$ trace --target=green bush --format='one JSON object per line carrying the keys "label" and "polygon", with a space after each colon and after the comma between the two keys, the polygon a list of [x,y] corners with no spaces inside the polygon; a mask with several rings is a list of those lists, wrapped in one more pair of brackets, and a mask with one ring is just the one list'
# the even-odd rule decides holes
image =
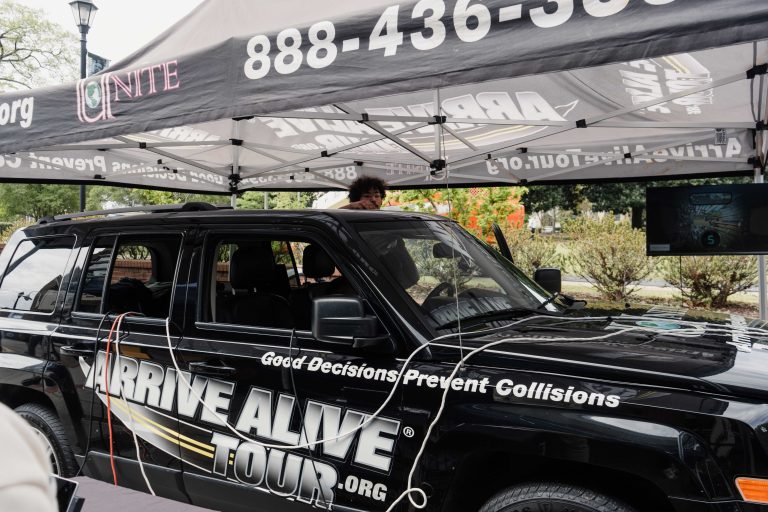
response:
{"label": "green bush", "polygon": [[758,270],[755,256],[687,256],[685,257],[670,257],[662,258],[661,268],[664,279],[671,284],[679,289],[684,300],[692,307],[722,308],[726,306],[728,297],[738,292],[744,291],[756,284],[758,276]]}
{"label": "green bush", "polygon": [[567,265],[576,273],[592,284],[604,299],[611,301],[625,301],[630,299],[638,287],[638,282],[648,276],[653,271],[653,260],[645,255],[645,236],[643,232],[632,228],[628,222],[614,222],[613,216],[607,215],[598,220],[581,217],[566,223],[565,230],[573,239],[569,252],[564,258]]}
{"label": "green bush", "polygon": [[10,238],[13,233],[19,229],[29,226],[32,222],[28,220],[24,219],[19,219],[12,222],[4,222],[0,229],[0,244],[6,244]]}
{"label": "green bush", "polygon": [[504,235],[506,239],[513,257],[514,264],[530,277],[532,277],[536,269],[544,267],[559,266],[559,262],[556,252],[556,244],[551,236],[542,235],[538,233],[532,233],[526,229],[510,229],[505,231]]}

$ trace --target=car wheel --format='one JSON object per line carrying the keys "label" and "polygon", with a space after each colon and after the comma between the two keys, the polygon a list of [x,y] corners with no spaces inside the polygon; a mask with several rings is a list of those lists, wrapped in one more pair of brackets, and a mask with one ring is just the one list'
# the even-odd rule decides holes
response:
{"label": "car wheel", "polygon": [[39,404],[25,404],[15,409],[16,413],[23,417],[33,428],[38,437],[42,440],[47,455],[50,461],[52,473],[64,477],[74,476],[77,472],[78,468],[72,449],[61,422],[52,410]]}
{"label": "car wheel", "polygon": [[548,483],[527,483],[508,488],[492,497],[489,501],[485,503],[479,512],[522,512],[544,510],[548,512],[635,512],[632,508],[614,499],[583,487],[550,482]]}

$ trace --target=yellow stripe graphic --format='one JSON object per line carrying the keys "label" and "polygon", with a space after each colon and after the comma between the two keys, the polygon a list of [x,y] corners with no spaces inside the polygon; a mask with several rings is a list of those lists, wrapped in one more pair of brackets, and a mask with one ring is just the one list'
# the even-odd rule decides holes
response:
{"label": "yellow stripe graphic", "polygon": [[[110,403],[115,403],[122,411],[128,414],[138,423],[144,426],[153,433],[172,443],[210,458],[213,458],[213,453],[214,447],[185,436],[174,430],[164,426],[129,408],[122,399],[112,398]],[[170,436],[161,431],[163,430],[171,434]],[[203,448],[202,450],[192,445],[196,445]]]}
{"label": "yellow stripe graphic", "polygon": [[687,69],[678,59],[673,56],[667,56],[662,59],[672,67],[679,73],[689,75],[691,71]]}

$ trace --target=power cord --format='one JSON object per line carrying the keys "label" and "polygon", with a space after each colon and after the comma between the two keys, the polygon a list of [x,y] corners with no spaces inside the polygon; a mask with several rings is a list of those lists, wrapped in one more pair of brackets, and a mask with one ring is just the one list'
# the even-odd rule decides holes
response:
{"label": "power cord", "polygon": [[[722,334],[735,332],[733,328],[713,327],[709,324],[702,325],[695,322],[681,321],[675,322],[684,327],[675,331],[634,325],[620,328],[604,335],[589,337],[527,337],[507,338],[486,344],[473,350],[460,358],[453,368],[447,382],[452,380],[467,360],[478,353],[503,344],[513,344],[532,341],[543,342],[589,342],[609,339],[630,332],[635,332],[684,337],[700,336],[704,333]],[[392,399],[404,374],[414,357],[432,343],[456,337],[453,333],[432,339],[413,350],[405,360],[389,394],[379,408],[353,429],[333,437],[293,445],[264,443],[239,432],[228,422],[224,422],[225,426],[240,439],[268,448],[289,449],[307,448],[343,438],[356,432],[378,417]],[[413,478],[432,431],[442,415],[451,386],[447,384],[442,396],[440,406],[424,437],[422,444],[409,473],[407,488],[395,499],[387,510],[389,512],[406,497],[416,509],[426,508],[427,500],[426,494],[421,488],[413,486]],[[174,352],[170,332],[170,318],[165,318],[165,324],[169,353],[178,377],[186,385],[190,392],[209,412],[218,415],[192,387],[189,381],[179,367]],[[576,317],[568,320],[574,322],[597,321],[647,321],[649,317],[627,315],[618,318],[602,316],[598,317]],[[535,319],[546,318],[551,321],[551,315],[533,315],[503,326],[486,330],[490,332],[511,328]],[[738,329],[741,333],[768,337],[768,330],[753,328]],[[413,493],[421,496],[423,502],[414,502]],[[290,344],[292,349],[292,338]]]}
{"label": "power cord", "polygon": [[[291,331],[289,342],[289,371],[290,381],[294,398],[297,403],[300,403],[296,384],[294,378],[293,355],[293,342],[295,335],[295,327]],[[306,430],[306,425],[303,407],[298,407],[301,424],[301,431],[307,440],[309,436]],[[306,448],[315,475],[319,475],[316,464],[316,461],[310,446]],[[331,503],[326,499],[321,490],[318,493],[318,503],[322,498],[322,502],[328,509]]]}
{"label": "power cord", "polygon": [[[117,323],[115,345],[117,374],[119,386],[119,394],[126,406],[131,425],[131,431],[136,451],[136,457],[139,464],[141,474],[151,494],[155,496],[156,494],[153,489],[146,474],[143,462],[141,458],[140,448],[136,431],[136,426],[130,404],[129,400],[125,397],[123,389],[122,366],[119,348],[121,340],[120,336],[122,323],[124,318],[136,313],[127,312],[118,316]],[[110,439],[110,446],[112,442]]]}

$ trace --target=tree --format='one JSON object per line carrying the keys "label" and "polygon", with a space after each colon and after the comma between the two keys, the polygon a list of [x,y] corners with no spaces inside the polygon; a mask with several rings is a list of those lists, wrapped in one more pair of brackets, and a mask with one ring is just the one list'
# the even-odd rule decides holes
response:
{"label": "tree", "polygon": [[[268,209],[301,209],[310,208],[313,202],[317,197],[317,193],[304,191],[300,192],[266,192],[268,196],[267,203]],[[247,209],[264,209],[264,192],[251,191],[247,191],[237,200],[237,207]]]}
{"label": "tree", "polygon": [[401,203],[405,210],[442,214],[447,214],[479,238],[486,240],[493,240],[492,225],[495,222],[503,228],[507,228],[516,223],[521,224],[521,219],[515,219],[515,215],[521,211],[519,201],[522,189],[518,187],[489,187],[483,188],[423,189],[398,191],[390,193],[395,201]]}
{"label": "tree", "polygon": [[522,197],[522,201],[526,208],[526,212],[530,214],[541,212],[553,211],[555,214],[553,221],[553,229],[557,224],[557,219],[556,215],[558,209],[576,210],[582,199],[579,185],[534,185],[528,186]]}
{"label": "tree", "polygon": [[583,186],[583,194],[592,204],[594,211],[608,211],[618,213],[626,213],[631,211],[632,217],[632,227],[638,229],[643,225],[642,219],[645,208],[645,196],[647,187],[663,187],[701,185],[710,185],[744,183],[749,183],[751,179],[743,177],[731,177],[723,178],[718,177],[703,179],[644,182],[643,183],[631,182],[591,184]]}
{"label": "tree", "polygon": [[588,185],[584,186],[583,191],[585,196],[592,204],[593,210],[620,213],[632,212],[631,225],[634,229],[642,228],[642,217],[645,206],[645,196],[646,188],[652,184],[646,183],[624,182],[622,183],[608,183]]}
{"label": "tree", "polygon": [[78,75],[78,54],[76,37],[55,23],[46,20],[43,10],[30,8],[10,0],[0,0],[0,91],[20,90],[55,83],[67,82],[75,79]]}
{"label": "tree", "polygon": [[138,189],[119,187],[95,186],[88,189],[87,208],[97,210],[112,207],[126,207],[167,204],[177,204],[189,202],[206,202],[216,204],[229,204],[229,196],[181,192],[164,191],[145,189]]}
{"label": "tree", "polygon": [[522,196],[521,200],[528,212],[547,211],[557,208],[568,209],[575,209],[581,199],[579,186],[574,185],[528,185]]}
{"label": "tree", "polygon": [[79,194],[77,186],[32,184],[26,185],[0,184],[0,215],[7,220],[30,217],[36,220],[46,216],[74,212],[78,210],[79,200]]}

